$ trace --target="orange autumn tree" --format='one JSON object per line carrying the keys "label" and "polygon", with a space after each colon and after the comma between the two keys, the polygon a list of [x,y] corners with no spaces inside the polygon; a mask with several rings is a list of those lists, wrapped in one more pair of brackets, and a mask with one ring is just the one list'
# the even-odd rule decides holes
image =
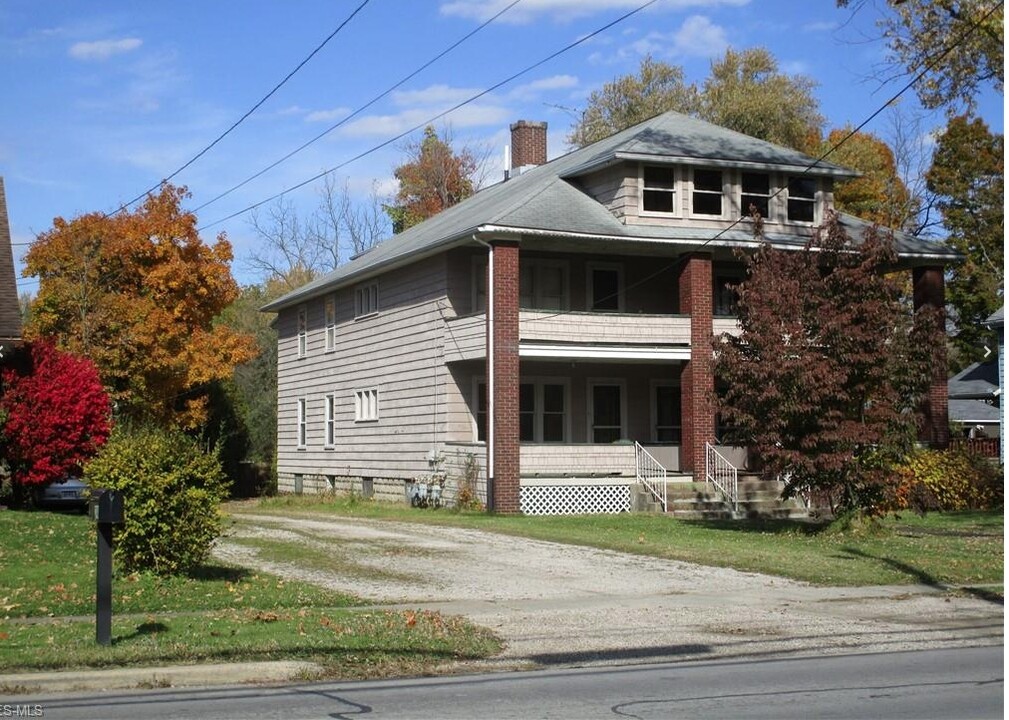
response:
{"label": "orange autumn tree", "polygon": [[40,285],[25,332],[27,338],[52,338],[60,348],[93,360],[120,416],[190,427],[198,427],[206,418],[208,385],[231,375],[234,367],[256,356],[254,339],[214,320],[238,295],[239,289],[231,274],[232,247],[222,233],[213,245],[206,245],[198,235],[195,215],[180,208],[187,189],[166,184],[159,193],[150,195],[135,211],[112,214],[88,213],[68,221],[57,216],[52,228],[38,235],[25,257],[25,274],[39,277]]}

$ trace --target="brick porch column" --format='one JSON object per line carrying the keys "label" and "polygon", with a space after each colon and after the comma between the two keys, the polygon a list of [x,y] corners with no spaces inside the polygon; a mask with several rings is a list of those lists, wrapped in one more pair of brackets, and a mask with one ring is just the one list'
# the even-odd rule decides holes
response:
{"label": "brick porch column", "polygon": [[691,358],[684,367],[681,376],[681,409],[682,437],[680,455],[680,471],[703,474],[705,462],[705,443],[715,441],[715,415],[711,397],[714,388],[712,347],[713,323],[712,261],[710,254],[696,253],[688,256],[679,276],[679,313],[690,315],[691,333]]}
{"label": "brick porch column", "polygon": [[[948,395],[946,355],[944,346],[941,360],[933,366],[932,379],[928,393],[922,407],[924,422],[919,434],[919,440],[927,442],[934,447],[944,448],[949,445]],[[913,302],[915,310],[927,306],[939,309],[945,326],[945,310],[944,268],[940,266],[915,267],[912,272],[913,292]]]}
{"label": "brick porch column", "polygon": [[512,241],[492,241],[489,260],[487,285],[490,298],[487,315],[487,362],[488,396],[492,406],[488,415],[488,475],[491,493],[488,498],[488,508],[501,513],[520,513],[519,490],[520,459],[519,451],[519,243]]}

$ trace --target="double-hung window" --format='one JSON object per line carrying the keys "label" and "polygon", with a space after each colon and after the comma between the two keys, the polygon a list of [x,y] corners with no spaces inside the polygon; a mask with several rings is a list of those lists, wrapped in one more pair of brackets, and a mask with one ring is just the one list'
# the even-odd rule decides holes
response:
{"label": "double-hung window", "polygon": [[613,443],[625,437],[624,420],[625,415],[622,383],[618,382],[594,381],[590,383],[590,437],[592,443]]}
{"label": "double-hung window", "polygon": [[561,261],[531,259],[521,263],[520,272],[519,304],[521,308],[551,310],[564,310],[568,308],[568,269],[566,264]]}
{"label": "double-hung window", "polygon": [[307,398],[299,398],[297,401],[297,448],[302,449],[307,447]]}
{"label": "double-hung window", "polygon": [[335,297],[330,296],[325,299],[324,307],[325,323],[325,347],[326,351],[333,351],[336,346],[336,302]]}
{"label": "double-hung window", "polygon": [[694,169],[693,174],[693,184],[691,200],[691,211],[693,216],[705,216],[721,218],[723,214],[723,174],[721,170]]}
{"label": "double-hung window", "polygon": [[355,422],[376,421],[379,419],[379,391],[375,388],[355,390]]}
{"label": "double-hung window", "polygon": [[653,424],[652,441],[659,443],[680,443],[682,439],[681,408],[681,390],[679,386],[669,383],[661,383],[653,386],[653,405],[652,410]]}
{"label": "double-hung window", "polygon": [[652,166],[644,165],[641,170],[641,184],[642,188],[641,203],[641,210],[646,213],[656,213],[674,215],[678,215],[677,188],[677,169],[672,166]]}
{"label": "double-hung window", "polygon": [[794,177],[788,180],[787,218],[791,222],[814,223],[815,215],[816,181],[810,178]]}
{"label": "double-hung window", "polygon": [[355,317],[358,318],[373,314],[378,312],[379,307],[378,286],[378,282],[371,282],[355,288]]}
{"label": "double-hung window", "polygon": [[624,308],[623,275],[622,266],[615,264],[602,264],[590,263],[587,267],[587,304],[590,311],[599,312],[621,312]]}
{"label": "double-hung window", "polygon": [[327,448],[335,447],[336,434],[335,429],[336,407],[336,398],[335,394],[327,394],[325,397],[325,426],[324,430],[325,444]]}
{"label": "double-hung window", "polygon": [[766,173],[741,172],[741,211],[743,217],[751,217],[751,206],[765,220],[769,219],[769,211],[771,191],[770,176]]}
{"label": "double-hung window", "polygon": [[307,306],[299,306],[297,313],[297,338],[298,358],[305,357],[307,353],[307,328],[308,324],[307,315]]}
{"label": "double-hung window", "polygon": [[[566,442],[569,435],[568,422],[568,383],[544,379],[520,383],[519,391],[519,438],[521,442],[556,443]],[[485,441],[487,437],[488,402],[486,382],[477,382],[476,387],[475,418],[478,441]]]}

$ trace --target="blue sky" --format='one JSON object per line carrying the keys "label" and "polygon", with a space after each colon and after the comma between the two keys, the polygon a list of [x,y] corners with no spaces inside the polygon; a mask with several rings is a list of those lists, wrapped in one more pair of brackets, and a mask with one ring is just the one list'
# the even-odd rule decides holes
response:
{"label": "blue sky", "polygon": [[[0,5],[0,61],[5,106],[0,116],[0,175],[4,176],[16,258],[37,233],[50,227],[54,217],[113,210],[166,177],[227,129],[279,82],[357,7],[363,0],[264,0],[252,3],[179,0],[169,3],[6,0]],[[689,80],[699,81],[726,48],[768,47],[785,71],[812,77],[828,128],[860,123],[903,85],[904,77],[882,86],[871,77],[886,53],[872,26],[885,4],[869,2],[857,13],[836,8],[833,0],[664,0],[437,122],[459,141],[490,149],[496,178],[510,122],[519,119],[548,121],[550,156],[562,153],[575,110],[604,82],[636,70],[644,53],[684,67]],[[315,136],[404,77],[508,4],[509,0],[371,0],[354,19],[251,116],[173,181],[190,187],[192,209],[202,205]],[[273,170],[198,212],[205,240],[224,230],[235,247],[234,274],[243,283],[257,280],[244,261],[255,241],[248,214],[218,221],[370,149],[499,82],[643,4],[644,0],[523,0],[460,47],[360,115]],[[384,192],[393,189],[392,170],[403,157],[400,141],[342,167],[334,177],[364,197],[375,182]],[[1003,131],[1003,97],[990,93],[979,108],[992,129]],[[290,193],[289,200],[305,213],[317,204],[319,182]],[[885,113],[866,128],[886,138],[891,118]],[[925,117],[925,131],[943,125],[941,114]],[[36,281],[19,279],[21,291],[33,291]],[[902,102],[910,111],[917,107],[912,92]]]}

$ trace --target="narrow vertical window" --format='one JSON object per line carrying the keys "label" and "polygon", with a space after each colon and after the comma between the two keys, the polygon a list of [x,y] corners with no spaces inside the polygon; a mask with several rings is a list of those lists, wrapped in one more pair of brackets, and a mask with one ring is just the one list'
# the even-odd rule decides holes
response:
{"label": "narrow vertical window", "polygon": [[543,400],[542,405],[542,442],[565,442],[566,410],[565,386],[561,384],[543,384],[542,389]]}
{"label": "narrow vertical window", "polygon": [[298,357],[305,357],[307,353],[307,306],[302,306],[298,308],[297,322],[298,342]]}
{"label": "narrow vertical window", "polygon": [[655,442],[664,443],[680,443],[682,438],[681,427],[681,391],[678,386],[668,385],[660,385],[655,388],[655,423],[653,431],[653,438]]}
{"label": "narrow vertical window", "polygon": [[487,438],[488,405],[487,384],[482,382],[477,384],[476,397],[476,411],[477,437],[477,442],[485,442]]}
{"label": "narrow vertical window", "polygon": [[304,397],[297,400],[297,443],[299,448],[303,448],[307,447],[307,401]]}
{"label": "narrow vertical window", "polygon": [[331,296],[326,298],[325,303],[325,314],[326,350],[331,351],[335,349],[336,343],[336,302],[335,297]]}
{"label": "narrow vertical window", "polygon": [[325,445],[328,447],[335,447],[335,425],[336,403],[334,394],[329,394],[325,396]]}
{"label": "narrow vertical window", "polygon": [[535,432],[536,416],[537,407],[536,404],[536,385],[528,383],[520,383],[519,402],[519,439],[523,442],[531,442],[536,440]]}

